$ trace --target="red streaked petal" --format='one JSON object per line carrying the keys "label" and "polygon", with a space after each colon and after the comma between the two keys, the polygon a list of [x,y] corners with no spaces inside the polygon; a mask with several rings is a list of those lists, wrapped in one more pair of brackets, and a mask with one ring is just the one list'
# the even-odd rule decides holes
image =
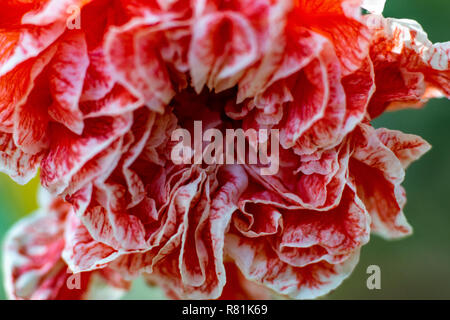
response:
{"label": "red streaked petal", "polygon": [[178,28],[178,24],[164,24],[160,18],[153,17],[148,19],[136,19],[121,27],[115,27],[110,29],[105,41],[105,51],[108,63],[114,68],[113,77],[140,100],[141,104],[145,104],[151,109],[158,112],[163,112],[164,108],[170,101],[175,94],[172,85],[168,68],[167,61],[160,51],[155,48],[164,43],[170,32],[176,33]]}
{"label": "red streaked petal", "polygon": [[303,133],[307,131],[316,121],[323,117],[326,107],[329,95],[329,91],[327,81],[327,71],[325,66],[316,59],[307,66],[298,76],[295,82],[295,86],[291,89],[294,96],[292,102],[288,104],[286,114],[286,120],[282,124],[280,134],[280,142],[285,149],[293,147],[295,143]]}
{"label": "red streaked petal", "polygon": [[[113,271],[104,270],[92,272],[73,274],[61,257],[61,253],[65,245],[64,234],[65,221],[71,209],[70,205],[59,200],[49,202],[48,207],[41,209],[32,215],[22,220],[11,229],[7,236],[4,248],[4,262],[7,293],[10,298],[19,299],[29,299],[33,300],[40,299],[62,299],[67,300],[93,298],[118,298],[130,285],[124,281],[120,281]],[[110,285],[109,290],[100,291],[105,295],[99,295],[100,292],[96,290],[98,286],[105,288],[105,285]]]}
{"label": "red streaked petal", "polygon": [[204,16],[197,21],[193,28],[193,36],[189,58],[190,70],[193,82],[193,86],[198,93],[201,92],[205,83],[210,89],[215,88],[217,92],[230,88],[236,84],[245,69],[257,60],[257,41],[255,31],[246,18],[239,14],[230,12],[220,13],[212,13]]}
{"label": "red streaked petal", "polygon": [[0,42],[2,49],[0,56],[0,76],[2,76],[13,69],[21,63],[29,59],[37,56],[52,44],[63,32],[65,28],[65,23],[58,23],[44,27],[33,27],[9,30],[0,32]]}
{"label": "red streaked petal", "polygon": [[112,248],[100,242],[95,241],[91,236],[78,217],[71,211],[67,219],[67,224],[65,228],[65,246],[62,255],[63,259],[74,273],[90,271],[103,268],[106,265],[120,256],[120,253]]}
{"label": "red streaked petal", "polygon": [[0,133],[0,171],[6,173],[16,182],[23,185],[29,182],[36,174],[41,161],[43,157],[43,154],[30,155],[23,152],[15,145],[12,135],[7,133]]}
{"label": "red streaked petal", "polygon": [[292,23],[297,23],[307,27],[329,38],[333,44],[343,67],[343,74],[347,75],[359,69],[368,52],[372,34],[371,29],[362,23],[360,6],[361,2],[353,0],[323,1],[319,1],[299,0],[297,9],[292,14]]}
{"label": "red streaked petal", "polygon": [[41,168],[41,177],[43,185],[47,187],[54,193],[60,193],[67,187],[71,178],[84,164],[110,145],[115,140],[130,129],[133,115],[129,113],[113,117],[105,117],[86,120],[83,135],[79,136],[58,125],[54,124],[51,128],[51,141],[49,153],[43,161]]}
{"label": "red streaked petal", "polygon": [[332,264],[340,263],[346,260],[363,245],[367,243],[369,239],[370,229],[370,217],[365,208],[361,200],[357,197],[356,192],[347,187],[343,193],[341,201],[337,207],[326,212],[302,211],[283,211],[283,229],[279,238],[275,240],[275,250],[281,260],[292,266],[301,267],[321,261],[325,261]]}
{"label": "red streaked petal", "polygon": [[58,49],[55,54],[55,56],[51,62],[49,74],[50,84],[50,88],[53,98],[53,102],[48,110],[48,112],[52,119],[63,124],[75,133],[81,134],[84,128],[83,117],[78,105],[82,91],[86,72],[89,62],[87,52],[87,48],[84,36],[81,32],[72,32],[65,35],[58,44]]}
{"label": "red streaked petal", "polygon": [[292,266],[280,260],[278,256],[264,240],[243,238],[232,234],[228,234],[225,239],[226,252],[232,258],[243,274],[248,280],[255,281],[262,284],[278,293],[297,299],[312,299],[326,294],[337,287],[350,275],[357,263],[359,258],[359,251],[355,252],[350,258],[339,264],[330,264],[326,262],[318,262],[301,268]]}
{"label": "red streaked petal", "polygon": [[235,264],[228,262],[230,263],[225,263],[226,274],[227,280],[226,284],[219,299],[222,300],[268,300],[271,296],[269,290],[261,285],[246,279],[236,266]]}
{"label": "red streaked petal", "polygon": [[403,133],[399,131],[389,130],[384,128],[376,129],[376,133],[381,142],[391,150],[401,162],[404,169],[405,169],[413,162],[419,159],[423,155],[431,149],[431,146],[424,140],[420,137],[415,135],[407,134]]}
{"label": "red streaked petal", "polygon": [[391,132],[386,130],[376,131],[369,126],[360,124],[353,138],[356,144],[354,152],[350,161],[350,174],[354,178],[358,193],[372,217],[372,231],[387,238],[396,238],[410,234],[412,230],[404,215],[403,210],[406,201],[405,192],[401,185],[405,174],[404,169],[407,165],[429,149],[428,145],[422,140],[410,135],[403,135],[398,132]]}

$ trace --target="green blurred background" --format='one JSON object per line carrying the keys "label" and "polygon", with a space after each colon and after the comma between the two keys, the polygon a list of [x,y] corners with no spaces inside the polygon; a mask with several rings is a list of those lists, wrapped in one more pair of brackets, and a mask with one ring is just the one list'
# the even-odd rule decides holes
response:
{"label": "green blurred background", "polygon": [[[396,241],[386,241],[373,235],[369,244],[362,249],[360,262],[353,274],[336,290],[325,298],[330,299],[450,299],[450,120],[450,102],[444,99],[431,101],[423,110],[407,110],[385,114],[374,122],[375,127],[385,127],[419,135],[433,145],[433,149],[420,160],[412,165],[408,170],[405,183],[408,199],[405,211],[407,217],[414,230],[414,234],[408,238]],[[388,0],[384,14],[386,17],[409,18],[420,22],[433,42],[441,42],[450,40],[450,0]],[[6,175],[0,174],[0,235],[2,239],[6,231],[13,223],[36,208],[36,191],[38,183],[36,180],[24,187],[16,185]],[[381,290],[368,290],[366,284],[367,276],[366,271],[368,266],[373,264],[381,267]],[[160,297],[157,293],[148,290],[142,283],[138,281],[126,298],[133,299]],[[5,298],[4,292],[0,289],[0,300]],[[3,287],[1,278],[0,286]]]}

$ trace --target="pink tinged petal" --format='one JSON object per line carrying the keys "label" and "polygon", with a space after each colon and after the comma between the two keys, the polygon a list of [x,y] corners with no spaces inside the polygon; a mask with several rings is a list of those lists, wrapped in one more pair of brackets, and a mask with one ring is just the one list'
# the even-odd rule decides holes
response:
{"label": "pink tinged petal", "polygon": [[55,51],[53,48],[44,53],[38,58],[31,59],[19,65],[11,71],[0,77],[0,129],[10,133],[13,132],[14,122],[14,113],[16,108],[26,102],[28,97],[34,86],[34,82],[49,62],[53,56]]}
{"label": "pink tinged petal", "polygon": [[225,264],[227,281],[225,286],[219,299],[222,300],[268,300],[271,298],[271,294],[270,290],[261,285],[256,283],[252,281],[247,280],[234,263],[230,262]]}
{"label": "pink tinged petal", "polygon": [[98,241],[113,237],[111,236],[113,233],[112,228],[107,219],[107,213],[105,209],[98,205],[90,205],[93,198],[94,189],[92,184],[89,184],[66,198],[67,201],[73,205],[73,208],[77,216],[88,231],[92,238],[96,241],[105,243],[108,247],[121,247],[114,239],[114,243],[102,241]]}
{"label": "pink tinged petal", "polygon": [[244,276],[249,280],[262,284],[278,293],[297,299],[313,299],[324,295],[336,288],[349,276],[357,264],[359,257],[359,249],[345,261],[337,264],[330,264],[324,261],[316,263],[310,264],[304,267],[295,267],[283,262],[267,243],[258,239],[251,239],[240,237],[231,233],[226,236],[225,242],[226,252],[234,261]]}
{"label": "pink tinged petal", "polygon": [[433,44],[428,40],[428,36],[419,24],[413,20],[387,19],[376,16],[370,16],[368,21],[377,31],[371,50],[371,57],[374,62],[376,72],[377,86],[381,89],[379,95],[375,95],[376,100],[371,106],[370,112],[372,117],[377,116],[387,108],[394,109],[409,107],[422,107],[430,98],[450,96],[450,71],[449,67],[450,55],[450,43],[443,43]]}
{"label": "pink tinged petal", "polygon": [[211,248],[215,266],[213,270],[209,269],[208,275],[212,271],[215,275],[216,280],[209,282],[207,277],[206,285],[208,289],[206,290],[208,297],[217,298],[225,284],[225,269],[223,264],[224,248],[224,235],[231,219],[232,214],[237,208],[237,202],[239,197],[247,187],[248,183],[247,177],[242,167],[238,166],[231,166],[218,173],[219,183],[221,187],[215,195],[211,205],[210,218],[210,226]]}
{"label": "pink tinged petal", "polygon": [[[113,71],[114,78],[139,99],[141,104],[145,104],[152,110],[162,113],[165,107],[170,101],[175,93],[172,87],[167,68],[160,52],[155,49],[158,45],[158,41],[162,36],[159,34],[166,29],[170,29],[170,26],[158,25],[159,19],[154,17],[147,19],[136,19],[121,27],[111,28],[105,40],[105,51],[108,63],[113,67]],[[146,29],[141,27],[146,26]]]}
{"label": "pink tinged petal", "polygon": [[155,34],[152,32],[142,31],[137,34],[134,40],[137,52],[137,65],[141,71],[144,80],[148,82],[148,86],[149,92],[147,92],[146,105],[152,110],[162,112],[167,104],[169,103],[175,94],[165,62],[159,51],[155,49],[158,45],[154,38]]}
{"label": "pink tinged petal", "polygon": [[[22,89],[18,89],[11,91],[8,97],[12,99],[7,103],[4,116],[6,116],[6,131],[11,131],[16,145],[20,147],[25,152],[32,154],[36,154],[44,150],[48,145],[47,127],[48,123],[48,115],[46,109],[51,104],[51,99],[46,80],[46,66],[55,53],[55,49],[51,48],[43,53],[40,57],[33,59],[22,64],[2,78],[5,82],[11,77],[15,83],[24,81]],[[16,103],[18,104],[8,106],[9,103]]]}
{"label": "pink tinged petal", "polygon": [[132,121],[132,114],[129,113],[118,116],[89,119],[85,121],[85,130],[81,136],[76,135],[64,128],[56,124],[51,127],[51,135],[52,139],[49,153],[44,160],[41,166],[41,177],[43,185],[47,187],[53,193],[60,193],[67,187],[72,176],[90,160],[106,148],[119,137],[126,133],[130,129]]}
{"label": "pink tinged petal", "polygon": [[76,273],[90,271],[103,268],[106,265],[120,256],[119,252],[108,246],[103,243],[95,241],[91,236],[78,217],[74,213],[70,213],[64,233],[65,241],[65,246],[62,253],[62,257],[72,271]]}
{"label": "pink tinged petal", "polygon": [[276,234],[282,224],[282,215],[276,208],[264,203],[253,203],[251,199],[246,200],[240,200],[241,211],[233,217],[233,221],[235,228],[241,232],[245,236],[250,238]]}
{"label": "pink tinged petal", "polygon": [[29,59],[37,56],[52,44],[65,30],[65,23],[56,23],[43,27],[33,27],[4,31],[0,32],[0,45],[2,48],[2,52],[0,55],[0,76],[4,75],[12,70],[21,63]]}
{"label": "pink tinged petal", "polygon": [[53,102],[48,110],[49,115],[54,120],[63,124],[72,131],[77,134],[81,134],[84,128],[83,117],[78,105],[83,87],[85,76],[89,63],[89,59],[87,53],[87,47],[83,32],[79,32],[72,32],[65,35],[59,42],[57,51],[54,58],[51,63],[49,74],[50,82],[50,88],[53,98]]}
{"label": "pink tinged petal", "polygon": [[287,78],[292,75],[293,75],[301,70],[309,64],[315,59],[319,57],[320,53],[324,50],[328,42],[327,39],[319,34],[312,32],[304,28],[301,28],[295,32],[289,29],[290,33],[287,34],[286,47],[280,64],[271,77],[269,84],[272,84],[279,80]]}
{"label": "pink tinged petal", "polygon": [[232,87],[237,84],[243,73],[256,60],[258,51],[255,32],[248,20],[241,15],[233,12],[222,12],[209,14],[202,17],[194,24],[193,35],[189,57],[189,63],[193,86],[198,93],[201,92],[205,84],[211,89],[214,88],[218,92]]}
{"label": "pink tinged petal", "polygon": [[130,215],[126,212],[125,197],[125,188],[117,184],[108,184],[100,179],[96,183],[96,187],[88,185],[71,196],[66,199],[73,204],[75,212],[94,240],[101,242],[115,250],[121,250],[125,253],[145,249],[146,247],[144,226],[137,216]]}
{"label": "pink tinged petal", "polygon": [[369,241],[370,229],[370,217],[361,200],[357,197],[356,192],[347,187],[344,192],[340,203],[337,207],[325,213],[310,211],[283,211],[283,230],[279,238],[275,240],[275,250],[281,260],[292,266],[301,267],[320,261],[325,261],[332,264],[340,263],[346,260],[363,245]]}
{"label": "pink tinged petal", "polygon": [[[271,67],[271,72],[264,81],[258,91],[253,92],[255,96],[254,101],[257,108],[262,110],[257,113],[254,120],[249,120],[250,116],[244,119],[244,125],[258,129],[258,126],[267,124],[271,125],[279,123],[283,115],[284,106],[295,99],[294,94],[303,88],[298,87],[296,82],[298,77],[294,76],[319,56],[324,47],[328,39],[305,29],[301,29],[295,33],[287,35],[286,44],[280,45],[282,47],[287,46],[277,61],[274,61]],[[248,72],[243,80],[251,83],[246,90],[256,90],[258,83],[258,79],[245,79],[252,76],[252,72]],[[240,83],[240,88],[238,94],[238,102],[242,93],[240,81]],[[256,125],[248,125],[252,121],[256,121]]]}
{"label": "pink tinged petal", "polygon": [[112,76],[111,66],[107,63],[105,54],[103,48],[98,48],[88,51],[89,59],[89,65],[86,71],[86,73],[82,95],[80,101],[86,101],[99,100],[103,98],[113,89],[114,85],[113,74]]}
{"label": "pink tinged petal", "polygon": [[[301,56],[299,50],[290,50],[291,47],[296,47],[297,43],[295,40],[285,39],[286,13],[292,8],[293,3],[286,1],[279,1],[269,5],[266,2],[260,6],[260,14],[256,16],[255,20],[265,23],[262,27],[263,31],[259,31],[258,41],[261,43],[259,47],[265,53],[260,58],[260,60],[250,67],[239,81],[239,88],[237,96],[237,103],[243,102],[246,98],[250,98],[255,96],[272,83],[277,80],[277,76],[273,76],[279,69],[279,73],[288,72],[296,67],[295,62],[296,55]],[[311,42],[305,41],[306,46]],[[320,46],[310,45],[311,48]],[[269,28],[263,28],[266,24]],[[255,7],[259,6],[254,2]],[[267,4],[269,8],[264,8]],[[297,46],[301,48],[302,44]],[[299,39],[298,43],[302,42]]]}
{"label": "pink tinged petal", "polygon": [[202,181],[204,186],[199,186],[199,190],[192,202],[193,208],[187,211],[183,223],[183,228],[185,231],[182,236],[179,265],[182,282],[188,286],[201,286],[206,280],[205,270],[208,262],[208,246],[203,239],[207,231],[208,215],[210,211],[211,200],[210,197],[210,185],[209,181]]}
{"label": "pink tinged petal", "polygon": [[60,253],[64,244],[64,239],[62,238],[63,224],[67,210],[57,210],[50,215],[42,210],[16,224],[8,233],[4,247],[4,265],[7,293],[10,298],[21,299],[42,299],[56,297],[61,286],[66,284],[61,282],[56,275],[54,279],[53,288],[49,288],[46,279],[46,275],[54,274],[59,275],[61,272],[65,272],[64,265],[60,259]]}
{"label": "pink tinged petal", "polygon": [[285,153],[280,155],[280,159],[284,159],[277,174],[268,176],[260,176],[259,169],[255,166],[247,166],[249,174],[265,189],[274,193],[278,199],[272,199],[273,202],[283,207],[289,207],[292,209],[309,209],[323,211],[327,211],[336,206],[339,202],[346,183],[349,157],[349,145],[346,142],[334,150],[330,150],[326,152],[318,152],[314,154],[301,157],[285,151]]}
{"label": "pink tinged petal", "polygon": [[[359,130],[355,134],[356,147],[350,162],[350,172],[355,180],[359,196],[363,201],[372,218],[372,231],[387,238],[397,238],[410,234],[412,230],[403,213],[403,208],[406,201],[405,192],[401,185],[404,178],[404,167],[412,160],[428,149],[427,145],[413,136],[404,136],[404,143],[395,140],[395,132],[390,134],[391,138],[386,137],[386,132],[380,131],[380,135],[387,145],[382,142],[374,129],[366,125],[360,125]],[[392,151],[388,146],[393,147]],[[397,158],[397,153],[401,158]],[[407,151],[408,147],[412,149]],[[394,143],[389,140],[393,139]]]}
{"label": "pink tinged petal", "polygon": [[372,29],[367,26],[362,22],[361,13],[360,1],[349,0],[329,1],[323,1],[317,2],[305,0],[300,0],[299,5],[298,12],[294,12],[293,21],[298,21],[304,26],[327,37],[333,43],[335,50],[343,68],[343,74],[347,75],[358,69],[368,53],[370,44],[372,37]]}
{"label": "pink tinged petal", "polygon": [[419,72],[409,72],[405,69],[389,65],[386,66],[378,65],[376,71],[376,90],[373,97],[370,102],[368,111],[371,118],[374,118],[378,116],[387,109],[398,109],[409,105],[414,107],[419,101],[419,106],[422,106],[426,101],[422,99],[426,91],[425,78],[423,74]]}
{"label": "pink tinged petal", "polygon": [[33,88],[23,104],[16,106],[13,117],[14,121],[14,128],[13,135],[15,143],[25,152],[32,154],[36,154],[48,148],[49,144],[48,128],[49,122],[48,109],[52,102],[50,90],[48,88],[46,81],[46,72],[37,77]]}
{"label": "pink tinged petal", "polygon": [[383,11],[385,6],[386,0],[363,0],[361,6],[363,8],[367,10],[372,13],[378,14],[382,14]]}
{"label": "pink tinged petal", "polygon": [[316,121],[323,117],[326,107],[329,95],[329,88],[327,84],[327,71],[325,66],[318,60],[314,60],[296,76],[295,85],[292,90],[294,100],[286,106],[286,113],[284,122],[281,127],[280,136],[280,144],[286,149],[293,147],[302,134],[308,130]]}
{"label": "pink tinged petal", "polygon": [[312,126],[299,137],[294,148],[295,152],[299,154],[310,154],[318,150],[332,148],[339,144],[348,132],[343,130],[345,120],[346,106],[346,98],[344,89],[341,83],[341,76],[339,63],[331,47],[325,46],[324,50],[319,59],[326,69],[327,73],[328,99],[327,104],[321,119],[317,120]]}
{"label": "pink tinged petal", "polygon": [[[119,185],[104,183],[106,184],[98,184],[96,197],[101,201],[101,207],[93,207],[93,212],[87,211],[82,218],[85,224],[89,223],[93,228],[102,229],[103,223],[107,228],[111,227],[111,232],[100,235],[95,240],[101,241],[117,249],[121,249],[124,251],[133,251],[147,249],[146,234],[143,223],[138,217],[128,214],[124,200],[126,190],[123,186]],[[96,218],[98,213],[100,219]]]}
{"label": "pink tinged petal", "polygon": [[36,174],[41,161],[43,157],[41,153],[34,155],[27,154],[21,151],[14,143],[12,135],[7,133],[0,133],[0,171],[5,173],[11,177],[16,183],[23,185],[29,182]]}
{"label": "pink tinged petal", "polygon": [[431,146],[424,140],[421,137],[396,131],[390,130],[384,128],[376,129],[376,133],[381,142],[393,152],[400,161],[404,169],[405,169],[413,162],[417,160],[431,149]]}
{"label": "pink tinged petal", "polygon": [[[372,223],[371,228],[373,232],[389,239],[403,237],[412,233],[412,229],[406,219],[402,210],[406,200],[404,191],[402,187],[394,184],[385,178],[382,173],[358,162],[351,161],[351,169],[356,178],[356,182],[358,189],[358,193],[371,215],[372,219]],[[369,183],[364,181],[372,181]]]}
{"label": "pink tinged petal", "polygon": [[330,164],[328,170],[322,173],[319,171],[308,174],[307,172],[316,167],[317,162],[321,162],[326,161],[327,156],[327,152],[322,153],[322,157],[317,160],[301,166],[299,170],[306,174],[301,177],[297,185],[297,191],[304,202],[310,204],[314,209],[322,211],[329,210],[338,205],[341,199],[347,180],[349,157],[349,145],[345,143],[334,151],[334,158]]}
{"label": "pink tinged petal", "polygon": [[155,124],[156,114],[143,108],[136,113],[136,119],[131,130],[133,134],[133,144],[123,156],[122,172],[128,187],[128,191],[131,195],[131,199],[127,207],[130,208],[135,206],[144,199],[146,194],[144,185],[138,173],[130,169],[131,166],[142,153],[152,132],[152,129]]}
{"label": "pink tinged petal", "polygon": [[[105,298],[118,297],[117,293],[122,293],[130,285],[123,281],[119,281],[117,274],[107,270],[103,270],[92,273],[88,272],[74,275],[61,258],[61,253],[64,246],[64,234],[65,220],[70,210],[70,205],[59,200],[49,202],[48,207],[43,208],[16,224],[9,232],[6,239],[4,249],[4,265],[7,293],[10,298],[19,299],[85,299],[90,297]],[[71,277],[80,277],[80,287],[71,289],[68,285],[72,281]],[[107,295],[93,295],[93,292],[101,292]],[[96,291],[99,285],[103,287],[103,291]],[[104,285],[110,285],[109,289]]]}
{"label": "pink tinged petal", "polygon": [[157,165],[164,166],[166,162],[169,157],[167,151],[167,146],[171,139],[171,133],[176,129],[178,124],[178,120],[176,116],[172,113],[167,113],[163,115],[158,115],[152,128],[152,131],[150,135],[142,152],[141,157],[144,160]]}
{"label": "pink tinged petal", "polygon": [[[115,237],[114,231],[111,221],[110,222],[108,211],[100,205],[91,204],[91,199],[93,199],[93,192],[97,192],[96,188],[94,191],[92,184],[90,184],[66,199],[73,205],[75,213],[95,241],[104,243],[106,245],[118,251],[121,247],[120,242]],[[112,199],[105,199],[105,201],[109,201]]]}
{"label": "pink tinged petal", "polygon": [[[449,53],[446,49],[446,44],[441,44],[433,45],[428,39],[427,35],[421,26],[416,21],[404,19],[395,19],[389,18],[382,21],[384,34],[388,40],[392,41],[390,48],[390,52],[397,54],[403,53],[407,54],[410,49],[416,56],[414,60],[406,61],[407,67],[413,67],[415,63],[417,68],[419,65],[417,60],[434,69],[442,71],[448,70],[449,64]],[[411,59],[415,56],[411,55]]]}
{"label": "pink tinged petal", "polygon": [[92,0],[46,0],[44,5],[37,10],[29,12],[23,16],[22,21],[23,24],[30,24],[34,25],[43,26],[53,23],[56,21],[66,21],[70,16],[72,12],[67,9],[75,7],[81,9],[83,5],[91,1]]}
{"label": "pink tinged petal", "polygon": [[97,117],[118,115],[130,112],[142,106],[141,102],[134,96],[130,92],[120,85],[115,85],[106,95],[98,100],[87,100],[80,103],[80,109],[83,113],[85,118],[92,118]]}

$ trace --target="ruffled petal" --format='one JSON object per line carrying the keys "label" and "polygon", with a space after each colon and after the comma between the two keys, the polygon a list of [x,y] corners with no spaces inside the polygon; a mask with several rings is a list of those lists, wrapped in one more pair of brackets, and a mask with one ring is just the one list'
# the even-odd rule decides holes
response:
{"label": "ruffled petal", "polygon": [[23,185],[29,182],[36,174],[41,161],[44,155],[41,153],[33,155],[27,154],[21,151],[14,143],[12,135],[7,133],[0,133],[0,171],[7,174],[16,182]]}
{"label": "ruffled petal", "polygon": [[[52,139],[49,152],[41,166],[41,177],[43,185],[54,193],[60,193],[67,187],[69,182],[72,177],[84,164],[110,145],[110,144],[130,129],[133,115],[128,113],[120,116],[89,119],[85,121],[85,129],[81,136],[76,135],[63,127],[57,125],[53,125],[51,135]],[[108,170],[108,168],[103,169]]]}
{"label": "ruffled petal", "polygon": [[347,187],[344,192],[340,203],[337,207],[324,213],[309,211],[284,211],[282,215],[283,219],[283,229],[279,238],[275,240],[274,249],[277,253],[280,259],[292,266],[301,267],[320,261],[325,261],[331,264],[340,263],[350,258],[360,247],[368,242],[370,231],[370,217],[360,199],[357,197],[356,192]]}
{"label": "ruffled petal", "polygon": [[[91,298],[118,298],[130,285],[124,281],[119,279],[117,274],[110,270],[74,274],[62,259],[61,254],[65,244],[64,235],[65,220],[71,209],[70,205],[59,200],[55,200],[50,203],[48,208],[43,208],[32,215],[22,220],[8,233],[4,247],[4,268],[8,297],[16,299],[62,299],[67,300]],[[110,290],[105,290],[105,284],[110,286]],[[98,294],[102,292],[103,296]]]}
{"label": "ruffled petal", "polygon": [[326,294],[337,287],[351,274],[359,259],[359,251],[355,252],[350,258],[339,264],[330,264],[323,261],[303,267],[294,267],[282,261],[267,242],[256,239],[244,238],[231,234],[226,236],[226,252],[235,262],[244,276],[249,280],[258,282],[280,294],[285,295],[297,299],[311,299],[319,297]]}
{"label": "ruffled petal", "polygon": [[[105,50],[108,63],[113,67],[113,77],[139,99],[142,104],[146,104],[150,109],[162,113],[175,94],[171,79],[170,65],[176,70],[185,66],[176,57],[186,57],[185,49],[187,36],[185,27],[182,23],[164,22],[164,16],[145,19],[136,18],[123,26],[110,29],[105,42]],[[165,48],[156,49],[161,46]],[[187,70],[177,70],[182,72]]]}
{"label": "ruffled petal", "polygon": [[235,85],[247,67],[256,61],[258,52],[258,44],[255,32],[245,17],[237,13],[227,12],[222,12],[218,13],[211,13],[200,18],[194,25],[193,30],[191,49],[189,53],[189,63],[193,86],[198,93],[202,91],[204,85],[206,84],[210,89],[215,88],[217,92],[227,89]]}
{"label": "ruffled petal", "polygon": [[79,101],[83,89],[85,76],[89,63],[89,58],[87,52],[87,48],[84,36],[81,32],[73,32],[71,33],[66,33],[59,43],[58,48],[51,63],[49,74],[50,84],[50,90],[52,95],[53,101],[48,110],[48,113],[52,119],[63,124],[69,129],[77,134],[81,134],[84,127],[83,116],[79,108]]}
{"label": "ruffled petal", "polygon": [[372,231],[387,238],[395,238],[407,235],[412,232],[411,226],[407,223],[403,210],[406,201],[404,189],[400,186],[405,176],[404,168],[412,161],[416,159],[429,149],[429,145],[419,137],[408,135],[404,135],[398,132],[392,132],[385,130],[379,131],[380,138],[374,129],[366,125],[360,125],[354,136],[356,143],[355,150],[350,161],[350,173],[355,180],[359,195],[372,217]]}
{"label": "ruffled petal", "polygon": [[26,60],[36,57],[51,45],[63,32],[65,28],[64,23],[59,23],[43,27],[33,27],[20,29],[8,30],[0,32],[0,43],[2,48],[2,52],[0,55],[0,76],[4,75]]}
{"label": "ruffled petal", "polygon": [[343,68],[343,74],[346,75],[360,68],[360,65],[367,55],[369,48],[372,35],[372,30],[362,22],[361,13],[360,1],[350,0],[328,1],[314,1],[302,0],[297,2],[299,7],[293,13],[294,17],[291,19],[295,23],[299,23],[319,33],[324,35],[332,41]]}
{"label": "ruffled petal", "polygon": [[436,97],[450,96],[450,69],[449,65],[450,57],[450,47],[449,43],[432,44],[428,39],[427,34],[417,22],[411,20],[393,19],[387,19],[377,16],[367,16],[367,23],[377,30],[375,38],[371,48],[371,58],[374,62],[377,90],[369,107],[369,115],[373,118],[379,115],[386,109],[393,109],[422,106],[431,98]]}

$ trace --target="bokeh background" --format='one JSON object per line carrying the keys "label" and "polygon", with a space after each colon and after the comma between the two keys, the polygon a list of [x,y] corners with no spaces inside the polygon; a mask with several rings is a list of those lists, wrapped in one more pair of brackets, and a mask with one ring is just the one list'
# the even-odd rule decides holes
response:
{"label": "bokeh background", "polygon": [[[405,211],[407,217],[414,230],[414,234],[406,239],[388,242],[373,235],[370,243],[362,248],[360,262],[352,275],[336,290],[324,299],[450,299],[450,101],[442,99],[431,101],[424,109],[399,111],[385,114],[374,122],[375,127],[384,127],[422,136],[433,146],[432,150],[408,169],[405,183],[408,199]],[[450,40],[450,0],[388,0],[384,15],[390,17],[415,19],[420,22],[433,42],[441,42]],[[0,174],[0,239],[4,237],[6,231],[12,224],[36,208],[36,192],[39,182],[35,180],[26,186],[17,186],[5,174]],[[125,299],[162,298],[160,294],[145,287],[139,280]],[[378,265],[381,270],[381,290],[369,290],[365,284],[369,275],[365,272],[370,265]],[[0,289],[0,299],[5,299],[4,290]],[[0,278],[0,287],[4,284]]]}

